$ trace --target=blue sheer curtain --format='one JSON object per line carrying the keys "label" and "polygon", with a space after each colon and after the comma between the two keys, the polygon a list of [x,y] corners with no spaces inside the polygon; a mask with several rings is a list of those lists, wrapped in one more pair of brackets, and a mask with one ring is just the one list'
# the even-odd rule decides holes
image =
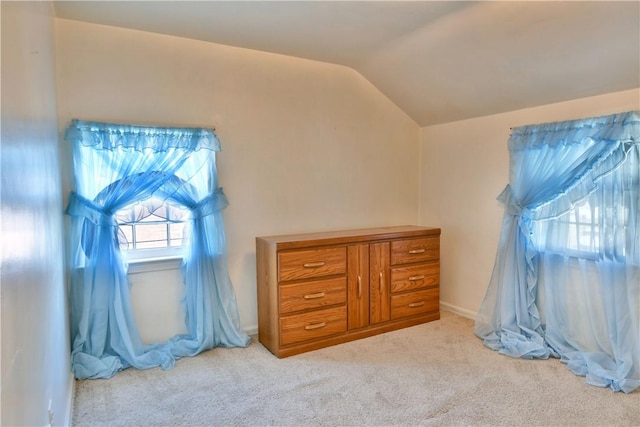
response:
{"label": "blue sheer curtain", "polygon": [[510,159],[510,182],[499,197],[505,209],[497,256],[489,286],[476,318],[475,331],[488,347],[513,357],[532,358],[560,357],[575,374],[585,376],[587,383],[629,393],[640,386],[640,189],[640,112],[629,112],[609,116],[548,124],[526,126],[514,129],[509,140]]}
{"label": "blue sheer curtain", "polygon": [[[220,150],[219,140],[211,129],[143,127],[73,120],[64,137],[73,143],[74,174],[76,190],[71,193],[67,213],[71,218],[70,261],[70,322],[72,341],[72,369],[76,378],[109,378],[122,369],[129,367],[144,369],[160,366],[164,369],[172,368],[177,358],[194,355],[217,346],[231,347],[248,345],[250,339],[240,328],[237,304],[227,270],[225,240],[221,212],[228,203],[222,189],[218,187],[214,153]],[[183,261],[184,296],[183,301],[187,334],[175,336],[166,342],[145,345],[140,338],[130,301],[127,264],[120,251],[116,215],[135,203],[149,204],[143,211],[153,213],[159,200],[186,208],[189,212]],[[176,220],[171,215],[184,215],[184,210],[173,210],[169,207],[163,214],[170,220]]]}

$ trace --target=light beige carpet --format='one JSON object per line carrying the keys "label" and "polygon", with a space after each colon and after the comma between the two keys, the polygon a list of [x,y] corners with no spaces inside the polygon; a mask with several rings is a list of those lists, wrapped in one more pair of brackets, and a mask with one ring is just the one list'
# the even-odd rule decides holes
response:
{"label": "light beige carpet", "polygon": [[623,394],[585,384],[584,378],[575,376],[558,360],[523,360],[506,357],[486,348],[473,333],[473,321],[445,311],[441,320],[284,359],[277,359],[255,340],[247,349],[215,349],[194,357],[180,359],[172,371],[127,369],[108,380],[77,381],[73,419],[75,426],[317,426],[372,426],[417,425],[440,426],[458,425],[475,426],[640,426],[640,393]]}

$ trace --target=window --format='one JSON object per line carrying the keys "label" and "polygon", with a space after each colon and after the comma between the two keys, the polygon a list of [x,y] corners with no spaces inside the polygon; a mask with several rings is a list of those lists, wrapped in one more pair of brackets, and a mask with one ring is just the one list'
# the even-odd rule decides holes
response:
{"label": "window", "polygon": [[638,264],[638,256],[634,259],[627,259],[633,251],[637,237],[630,231],[635,230],[640,220],[638,213],[638,189],[639,151],[637,147],[629,149],[624,162],[600,179],[596,188],[583,200],[576,202],[572,209],[558,217],[546,220],[532,221],[532,239],[537,251],[593,260],[603,259],[619,262],[630,262]]}
{"label": "window", "polygon": [[118,225],[118,240],[121,251],[131,260],[170,257],[180,256],[185,232],[185,220],[190,212],[185,208],[167,203],[157,198],[153,198],[144,202],[131,205],[117,212],[116,216]]}
{"label": "window", "polygon": [[586,201],[558,218],[550,221],[535,221],[532,237],[538,250],[582,258],[591,259],[597,258],[600,248],[600,218],[599,207]]}
{"label": "window", "polygon": [[567,249],[580,252],[597,252],[599,247],[599,217],[598,206],[592,207],[587,201],[584,205],[575,207],[567,216],[566,220],[568,229],[568,237],[566,245]]}
{"label": "window", "polygon": [[119,229],[125,237],[126,240],[120,240],[120,250],[131,250],[152,249],[182,246],[182,242],[184,223],[167,221],[155,215],[152,215],[138,222],[128,223],[123,223],[119,224]]}

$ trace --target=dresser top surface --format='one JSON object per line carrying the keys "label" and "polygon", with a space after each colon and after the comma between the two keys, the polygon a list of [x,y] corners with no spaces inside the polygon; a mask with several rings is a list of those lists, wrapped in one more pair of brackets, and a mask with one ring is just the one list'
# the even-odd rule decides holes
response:
{"label": "dresser top surface", "polygon": [[355,229],[321,232],[258,237],[255,240],[277,245],[278,249],[292,249],[314,245],[330,245],[377,240],[384,240],[400,238],[429,236],[432,235],[440,235],[441,231],[440,228],[406,225],[402,226],[398,226],[371,228]]}

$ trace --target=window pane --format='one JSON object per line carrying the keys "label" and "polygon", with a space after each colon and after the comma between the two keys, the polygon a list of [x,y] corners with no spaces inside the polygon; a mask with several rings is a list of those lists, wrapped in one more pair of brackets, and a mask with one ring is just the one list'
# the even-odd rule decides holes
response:
{"label": "window pane", "polygon": [[164,204],[162,200],[154,198],[131,205],[117,212],[117,218],[119,222],[119,241],[121,250],[132,252],[143,250],[146,257],[152,256],[148,250],[153,249],[162,250],[168,248],[180,248],[183,242],[184,228],[184,223],[172,223],[166,219],[167,215],[174,219],[186,218],[190,212],[183,207]]}
{"label": "window pane", "polygon": [[118,239],[120,247],[120,250],[132,250],[134,241],[133,236],[133,225],[120,225],[119,228]]}
{"label": "window pane", "polygon": [[169,223],[170,237],[170,247],[178,247],[182,246],[182,242],[184,229],[184,223]]}
{"label": "window pane", "polygon": [[571,222],[568,226],[568,242],[567,247],[570,249],[577,250],[579,249],[578,244],[578,229],[577,224]]}
{"label": "window pane", "polygon": [[138,223],[136,226],[136,249],[160,248],[167,247],[167,224],[150,224]]}

